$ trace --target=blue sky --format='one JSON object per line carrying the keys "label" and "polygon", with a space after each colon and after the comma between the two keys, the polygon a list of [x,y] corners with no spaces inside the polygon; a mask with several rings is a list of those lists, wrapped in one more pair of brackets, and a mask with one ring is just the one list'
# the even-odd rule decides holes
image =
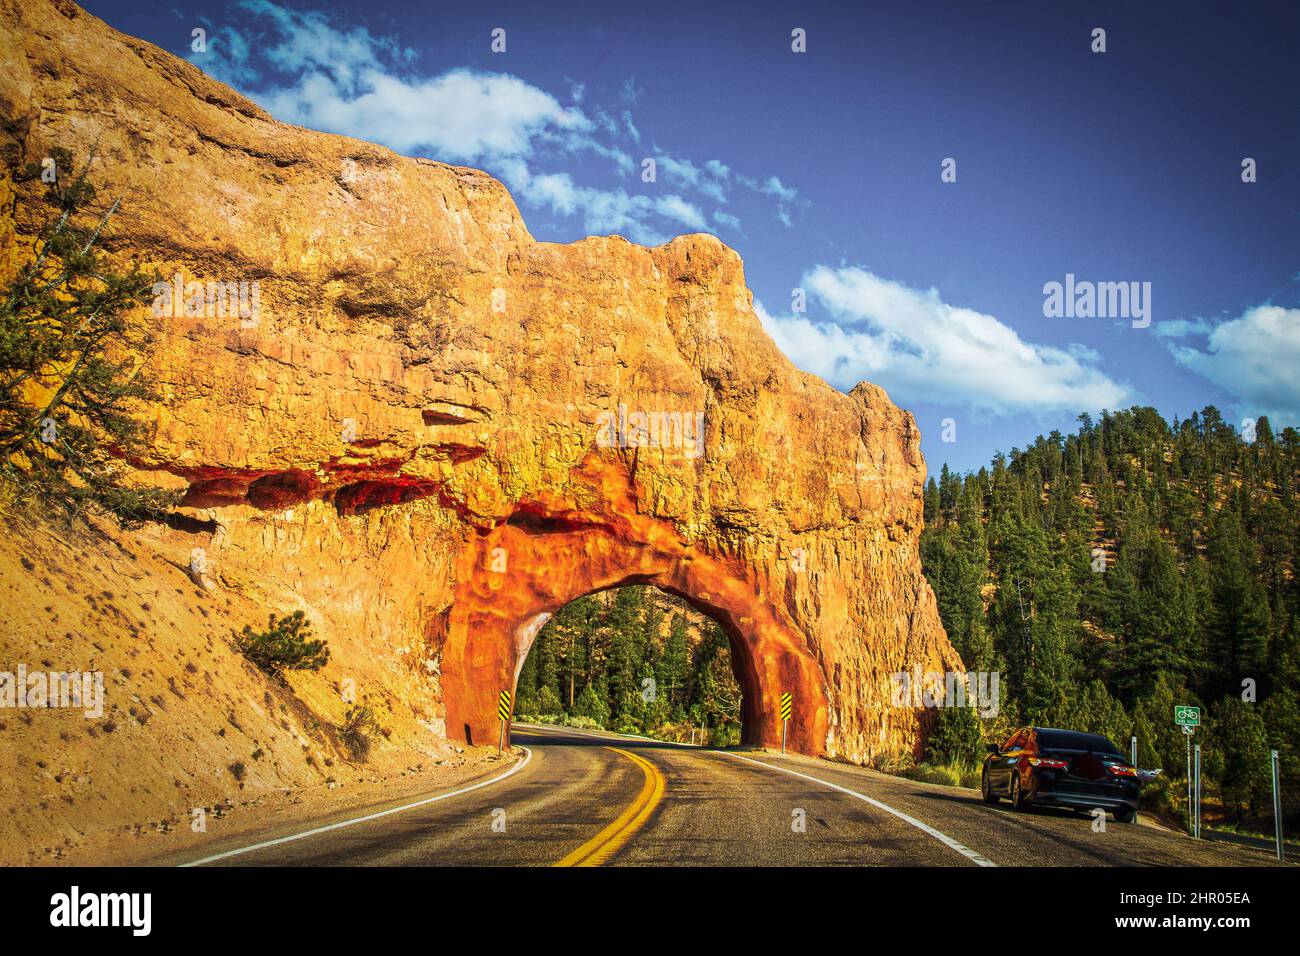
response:
{"label": "blue sky", "polygon": [[[383,0],[323,6],[262,0],[149,3],[86,0],[85,7],[114,26],[187,58],[287,121],[382,143],[400,152],[485,168],[509,185],[534,236],[552,242],[614,232],[651,245],[685,232],[713,232],[742,254],[764,325],[795,363],[846,390],[866,378],[917,416],[930,468],[972,469],[1052,428],[1069,431],[1078,413],[1150,403],[1172,418],[1215,403],[1232,422],[1267,414],[1276,425],[1300,425],[1300,19],[1294,4],[914,3],[842,11],[837,4],[532,4],[420,4]],[[1148,327],[1131,315],[1047,317],[1045,285],[1075,281],[1149,284]],[[806,53],[791,50],[795,28],[806,31]],[[206,30],[206,52],[192,50],[194,28]],[[1256,182],[1241,181],[1245,158],[1254,159]],[[955,159],[955,182],[940,177],[944,160]],[[505,30],[505,52],[491,50],[496,28]],[[1094,52],[1096,27],[1105,29],[1105,52]],[[654,182],[644,181],[645,159],[655,160]]]}

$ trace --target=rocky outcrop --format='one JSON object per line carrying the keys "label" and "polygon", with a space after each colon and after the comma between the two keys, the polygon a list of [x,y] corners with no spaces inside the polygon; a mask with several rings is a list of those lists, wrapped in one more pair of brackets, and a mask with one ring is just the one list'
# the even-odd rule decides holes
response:
{"label": "rocky outcrop", "polygon": [[[779,694],[795,694],[791,747],[855,761],[915,750],[921,742],[917,711],[890,707],[889,674],[959,668],[917,557],[924,467],[914,419],[865,382],[846,395],[791,365],[760,327],[738,255],[710,235],[688,235],[651,249],[608,236],[562,245],[534,241],[505,187],[480,171],[400,156],[375,145],[287,126],[182,60],[113,30],[67,1],[0,0],[0,105],[6,161],[38,159],[55,144],[94,156],[100,195],[122,198],[110,243],[121,255],[138,254],[176,285],[159,290],[159,349],[152,362],[163,398],[148,410],[153,442],[140,473],[184,485],[186,521],[149,539],[181,569],[201,547],[213,588],[234,587],[273,610],[304,609],[321,634],[400,705],[428,708],[430,734],[495,742],[497,691],[508,687],[545,616],[576,596],[626,583],[650,583],[682,596],[725,626],[745,695],[745,739],[756,744],[780,741]],[[313,680],[339,682],[338,658]]]}

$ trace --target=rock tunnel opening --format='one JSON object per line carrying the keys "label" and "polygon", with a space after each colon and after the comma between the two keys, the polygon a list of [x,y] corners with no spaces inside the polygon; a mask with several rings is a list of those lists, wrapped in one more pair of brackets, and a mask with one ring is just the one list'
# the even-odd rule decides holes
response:
{"label": "rock tunnel opening", "polygon": [[[737,547],[704,548],[692,542],[675,523],[641,508],[642,495],[623,463],[592,453],[571,471],[570,494],[521,500],[502,519],[467,536],[454,568],[455,582],[438,656],[447,733],[473,744],[495,743],[499,735],[498,700],[501,690],[512,692],[539,633],[554,616],[576,600],[632,586],[652,586],[715,622],[725,637],[734,678],[741,691],[741,743],[778,748],[786,728],[790,750],[812,755],[826,753],[831,716],[829,690],[822,662],[788,607],[790,569],[774,570],[754,563]],[[780,720],[781,697],[788,692],[797,702],[787,729]]]}
{"label": "rock tunnel opening", "polygon": [[515,721],[550,723],[642,735],[675,742],[730,746],[744,742],[746,685],[754,675],[743,666],[745,646],[732,640],[721,623],[681,596],[647,585],[627,584],[579,597],[556,611],[537,631],[520,664],[515,683]]}

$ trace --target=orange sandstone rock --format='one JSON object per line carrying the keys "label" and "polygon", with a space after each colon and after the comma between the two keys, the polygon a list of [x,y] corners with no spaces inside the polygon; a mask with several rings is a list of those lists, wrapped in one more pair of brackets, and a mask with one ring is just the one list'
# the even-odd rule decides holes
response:
{"label": "orange sandstone rock", "polygon": [[603,236],[564,245],[534,241],[505,187],[481,171],[399,156],[376,145],[287,126],[184,61],[112,29],[65,0],[0,0],[0,108],[6,161],[30,161],[59,144],[84,157],[96,143],[94,178],[103,196],[122,197],[111,248],[148,259],[167,280],[257,284],[257,315],[164,307],[154,365],[163,399],[148,410],[154,442],[139,469],[185,481],[188,521],[151,538],[183,568],[193,547],[204,548],[210,579],[274,610],[303,609],[335,653],[329,668],[300,680],[337,681],[348,667],[400,707],[426,706],[445,714],[430,730],[477,743],[495,742],[497,691],[509,687],[545,615],[580,595],[629,583],[653,584],[682,596],[724,625],[744,692],[744,739],[770,745],[780,742],[779,695],[795,694],[790,747],[856,761],[920,748],[918,712],[888,706],[891,673],[959,668],[918,561],[924,468],[914,419],[866,382],[846,395],[792,366],[760,327],[738,255],[710,235],[686,235],[654,249]]}

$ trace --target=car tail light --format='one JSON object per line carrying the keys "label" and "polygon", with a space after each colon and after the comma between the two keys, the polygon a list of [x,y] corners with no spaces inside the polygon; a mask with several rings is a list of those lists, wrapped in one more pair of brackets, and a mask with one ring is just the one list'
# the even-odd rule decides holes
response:
{"label": "car tail light", "polygon": [[1130,777],[1137,777],[1138,773],[1136,769],[1132,767],[1124,765],[1112,764],[1108,768],[1112,775]]}
{"label": "car tail light", "polygon": [[1035,757],[1029,757],[1028,760],[1031,766],[1061,769],[1068,767],[1068,761],[1053,758]]}

